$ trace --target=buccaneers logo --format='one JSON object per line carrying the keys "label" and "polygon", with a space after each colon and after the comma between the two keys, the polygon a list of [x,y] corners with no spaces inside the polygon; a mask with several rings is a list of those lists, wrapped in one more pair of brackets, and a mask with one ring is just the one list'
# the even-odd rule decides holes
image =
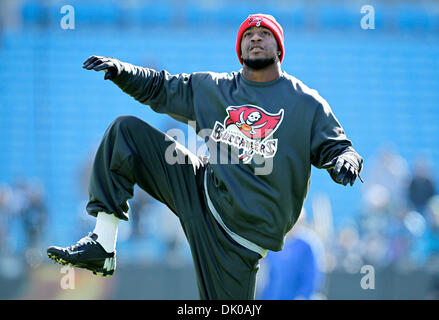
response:
{"label": "buccaneers logo", "polygon": [[248,23],[250,26],[250,24],[255,22],[256,23],[256,27],[259,27],[262,21],[262,18],[258,17],[254,17],[250,16],[249,19]]}
{"label": "buccaneers logo", "polygon": [[282,109],[276,114],[272,114],[257,106],[249,105],[231,106],[226,109],[228,116],[225,118],[224,123],[216,122],[214,129],[211,136],[215,141],[225,143],[240,149],[239,158],[245,163],[251,162],[254,154],[259,154],[265,158],[273,158],[277,150],[277,139],[270,139],[274,132],[277,130],[283,119],[284,110]]}

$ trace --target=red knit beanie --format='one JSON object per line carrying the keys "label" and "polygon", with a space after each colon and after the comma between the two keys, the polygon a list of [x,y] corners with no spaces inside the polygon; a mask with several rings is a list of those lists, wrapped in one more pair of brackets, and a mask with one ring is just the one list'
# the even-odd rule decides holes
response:
{"label": "red knit beanie", "polygon": [[249,28],[254,27],[264,27],[269,29],[274,35],[278,43],[281,53],[279,59],[281,63],[284,56],[284,42],[283,29],[273,16],[265,14],[252,14],[242,23],[238,31],[236,49],[240,63],[243,64],[243,61],[241,57],[241,42],[243,33]]}

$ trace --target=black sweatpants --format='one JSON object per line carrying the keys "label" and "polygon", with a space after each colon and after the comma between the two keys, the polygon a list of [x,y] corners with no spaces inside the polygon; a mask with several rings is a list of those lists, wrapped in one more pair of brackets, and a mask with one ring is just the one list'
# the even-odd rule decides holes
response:
{"label": "black sweatpants", "polygon": [[90,199],[87,205],[88,213],[95,216],[100,212],[114,213],[119,219],[128,220],[128,207],[127,200],[133,196],[134,185],[136,184],[156,199],[168,206],[178,217],[190,246],[195,269],[200,299],[220,299],[224,300],[235,299],[254,299],[255,291],[256,275],[259,265],[260,255],[242,246],[233,240],[216,221],[211,212],[208,210],[203,182],[204,175],[209,170],[209,166],[179,143],[140,119],[130,116],[121,116],[114,120],[107,130],[99,147],[94,161],[89,188]]}

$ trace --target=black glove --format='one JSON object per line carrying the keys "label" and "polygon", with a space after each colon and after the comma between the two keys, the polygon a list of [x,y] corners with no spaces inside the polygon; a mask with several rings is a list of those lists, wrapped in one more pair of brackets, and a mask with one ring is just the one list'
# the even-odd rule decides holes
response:
{"label": "black glove", "polygon": [[121,68],[120,61],[114,58],[98,56],[91,56],[86,60],[84,61],[83,66],[84,69],[98,71],[105,70],[104,80],[110,79],[110,80],[115,78],[120,74]]}
{"label": "black glove", "polygon": [[362,165],[363,161],[356,153],[352,152],[345,152],[331,161],[327,163],[322,166],[323,169],[327,169],[331,177],[336,183],[342,184],[345,186],[349,183],[352,187],[357,177],[359,177],[360,181],[363,183],[360,173],[362,169]]}

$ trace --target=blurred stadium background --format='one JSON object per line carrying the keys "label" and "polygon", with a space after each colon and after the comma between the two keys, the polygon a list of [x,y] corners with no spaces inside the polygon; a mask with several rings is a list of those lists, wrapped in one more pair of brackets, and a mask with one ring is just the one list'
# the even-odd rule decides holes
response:
{"label": "blurred stadium background", "polygon": [[[97,145],[110,122],[119,115],[130,114],[144,119],[163,131],[178,127],[189,136],[193,132],[166,116],[156,114],[124,94],[111,82],[103,80],[103,74],[82,70],[82,62],[90,55],[112,56],[124,61],[174,73],[202,71],[232,72],[241,68],[235,52],[236,32],[241,22],[251,13],[270,13],[284,26],[286,50],[283,69],[317,90],[328,101],[358,151],[365,159],[364,184],[357,182],[353,188],[344,188],[333,183],[325,171],[313,169],[311,188],[305,205],[307,226],[319,236],[324,247],[323,282],[315,297],[330,299],[437,299],[439,295],[439,199],[436,194],[439,174],[439,3],[435,1],[241,1],[237,0],[91,1],[74,1],[0,0],[0,299],[198,299],[190,253],[177,220],[167,209],[139,190],[132,202],[131,223],[120,223],[118,248],[118,270],[112,279],[91,278],[91,273],[75,269],[75,290],[63,290],[61,267],[49,263],[44,252],[48,244],[67,245],[79,239],[95,225],[85,211],[89,170]],[[375,289],[363,290],[360,284],[362,277],[361,266],[372,265],[375,271]],[[74,6],[75,29],[61,29],[61,8],[65,5]],[[363,5],[373,6],[375,13],[375,29],[364,30],[359,23],[365,14],[360,12]],[[269,273],[262,262],[259,285],[267,284]]]}

